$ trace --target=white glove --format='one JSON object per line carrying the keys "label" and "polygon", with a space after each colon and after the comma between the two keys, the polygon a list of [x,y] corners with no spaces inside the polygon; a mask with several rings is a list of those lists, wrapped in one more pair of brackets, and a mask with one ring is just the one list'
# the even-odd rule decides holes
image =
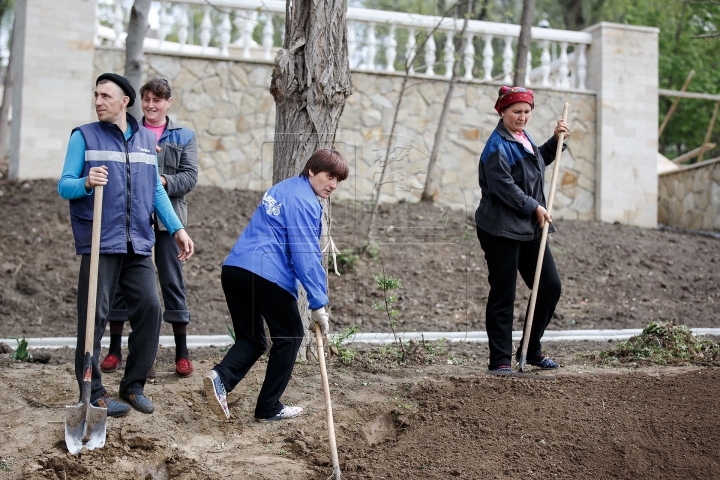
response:
{"label": "white glove", "polygon": [[318,324],[321,328],[322,335],[327,336],[329,332],[329,315],[326,311],[324,307],[311,311],[311,318],[314,322],[311,329],[314,330],[314,323]]}

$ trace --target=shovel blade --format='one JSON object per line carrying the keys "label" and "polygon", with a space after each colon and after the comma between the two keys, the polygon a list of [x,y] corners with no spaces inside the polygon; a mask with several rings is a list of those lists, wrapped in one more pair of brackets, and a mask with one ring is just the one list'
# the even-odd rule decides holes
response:
{"label": "shovel blade", "polygon": [[80,452],[84,446],[89,450],[103,447],[106,440],[107,412],[106,408],[95,407],[90,404],[86,405],[80,402],[80,404],[66,407],[65,436],[66,445],[70,453],[74,455]]}
{"label": "shovel blade", "polygon": [[85,405],[81,403],[81,404],[69,406],[66,407],[65,432],[65,439],[68,450],[72,455],[79,453],[83,446],[83,440],[85,436],[87,426],[86,419],[86,409]]}

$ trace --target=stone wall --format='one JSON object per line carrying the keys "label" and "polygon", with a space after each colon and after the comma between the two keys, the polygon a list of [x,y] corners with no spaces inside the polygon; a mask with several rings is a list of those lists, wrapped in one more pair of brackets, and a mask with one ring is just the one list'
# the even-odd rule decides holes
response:
{"label": "stone wall", "polygon": [[[275,103],[269,92],[272,64],[216,58],[147,54],[147,77],[162,76],[171,83],[173,90],[172,118],[196,131],[199,145],[200,184],[262,191],[272,184],[272,146],[275,118]],[[353,72],[354,91],[347,102],[336,138],[336,145],[347,157],[351,165],[351,176],[334,195],[339,199],[370,200],[379,182],[380,172],[402,79],[400,75]],[[566,101],[571,105],[569,119],[573,131],[568,150],[563,154],[554,211],[556,218],[591,220],[595,218],[595,97],[591,94],[536,89],[536,107],[527,131],[541,145],[550,135]],[[473,212],[480,198],[477,176],[477,164],[486,140],[495,128],[498,118],[493,108],[498,85],[460,82],[456,85],[447,121],[447,131],[440,150],[439,165],[441,190],[440,203]],[[409,82],[400,111],[381,193],[381,202],[417,201],[423,188],[429,157],[448,82],[414,76]],[[123,50],[110,47],[98,47],[95,58],[95,74],[123,69]]]}
{"label": "stone wall", "polygon": [[706,163],[682,167],[677,170],[660,174],[659,179],[658,222],[682,229],[720,231],[720,158]]}

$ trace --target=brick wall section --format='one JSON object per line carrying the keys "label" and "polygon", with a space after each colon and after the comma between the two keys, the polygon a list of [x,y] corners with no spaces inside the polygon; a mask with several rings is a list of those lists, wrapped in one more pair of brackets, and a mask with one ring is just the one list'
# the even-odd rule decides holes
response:
{"label": "brick wall section", "polygon": [[[272,144],[275,121],[275,103],[269,92],[272,65],[267,63],[147,53],[147,77],[162,76],[172,84],[174,99],[170,114],[173,119],[195,130],[199,139],[200,184],[262,191],[271,185],[272,169]],[[399,75],[353,72],[354,91],[347,101],[336,138],[336,145],[348,158],[351,164],[351,176],[334,195],[339,199],[369,200],[379,177],[380,166],[376,160],[384,154],[402,79]],[[527,130],[535,141],[542,144],[550,135],[566,101],[572,106],[569,118],[573,131],[568,150],[563,154],[554,214],[558,218],[593,220],[595,216],[595,98],[593,94],[536,89],[536,108]],[[499,117],[493,109],[499,85],[460,82],[456,87],[447,122],[447,132],[440,151],[441,204],[474,212],[480,198],[477,175],[479,156]],[[391,157],[395,160],[388,166],[381,198],[382,202],[417,201],[424,185],[428,159],[448,83],[442,80],[413,78],[409,82],[398,119]],[[95,59],[95,75],[105,71],[123,71],[123,51],[112,47],[98,47]]]}
{"label": "brick wall section", "polygon": [[716,231],[720,231],[720,158],[709,162],[683,167],[677,170],[659,175],[658,222],[682,229]]}
{"label": "brick wall section", "polygon": [[19,30],[21,40],[13,45],[13,96],[9,174],[11,178],[40,178],[59,177],[72,127],[97,119],[88,107],[92,103],[95,14],[95,2],[67,0],[28,0],[17,3],[16,26]]}
{"label": "brick wall section", "polygon": [[606,222],[617,222],[644,227],[655,227],[657,223],[657,160],[658,142],[657,138],[658,122],[658,29],[647,27],[635,27],[604,22],[585,29],[593,35],[593,42],[588,55],[588,71],[593,73],[588,78],[588,87],[597,93],[597,128],[598,136],[596,160],[597,164],[597,219]]}

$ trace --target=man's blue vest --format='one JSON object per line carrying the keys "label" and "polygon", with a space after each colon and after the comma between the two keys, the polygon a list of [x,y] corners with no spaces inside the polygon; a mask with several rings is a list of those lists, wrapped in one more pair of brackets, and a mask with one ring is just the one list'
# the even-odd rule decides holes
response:
{"label": "man's blue vest", "polygon": [[[123,133],[117,125],[105,122],[95,122],[74,128],[82,133],[86,144],[85,161],[81,177],[87,176],[91,167],[107,166],[108,170],[108,183],[104,186],[100,254],[127,254],[127,243],[131,241],[134,253],[150,256],[155,239],[152,223],[157,177],[155,146],[157,138],[154,133],[140,125],[129,113],[126,118],[133,134],[126,141]],[[70,201],[71,221],[77,254],[90,254],[91,246],[94,193]]]}

